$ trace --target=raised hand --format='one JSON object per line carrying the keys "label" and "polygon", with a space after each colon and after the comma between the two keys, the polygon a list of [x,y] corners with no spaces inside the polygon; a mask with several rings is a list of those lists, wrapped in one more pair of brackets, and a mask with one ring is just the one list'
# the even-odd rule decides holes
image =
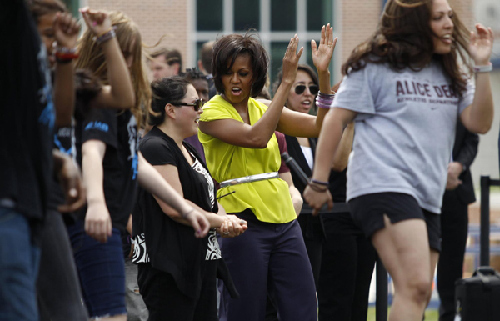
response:
{"label": "raised hand", "polygon": [[484,66],[490,64],[490,58],[492,53],[493,39],[493,33],[491,28],[485,28],[482,24],[478,23],[475,27],[476,27],[476,32],[471,32],[469,46],[468,50],[475,64],[479,66]]}
{"label": "raised hand", "polygon": [[282,61],[282,82],[285,83],[290,83],[290,84],[294,82],[296,77],[297,71],[298,62],[303,52],[303,47],[297,53],[298,39],[296,34],[290,41],[288,47],[287,45],[287,50],[284,57]]}
{"label": "raised hand", "polygon": [[80,31],[80,26],[76,19],[72,17],[71,13],[64,13],[58,12],[53,22],[53,28],[57,44],[59,47],[72,48],[76,47],[78,35]]}
{"label": "raised hand", "polygon": [[312,53],[312,57],[313,63],[319,72],[327,70],[329,65],[337,42],[337,38],[333,39],[333,29],[330,25],[328,22],[326,29],[323,25],[321,32],[321,39],[319,47],[314,40],[311,41]]}
{"label": "raised hand", "polygon": [[80,9],[82,16],[86,23],[88,28],[96,35],[101,35],[108,32],[112,29],[112,23],[107,13],[103,11],[94,10],[87,8]]}

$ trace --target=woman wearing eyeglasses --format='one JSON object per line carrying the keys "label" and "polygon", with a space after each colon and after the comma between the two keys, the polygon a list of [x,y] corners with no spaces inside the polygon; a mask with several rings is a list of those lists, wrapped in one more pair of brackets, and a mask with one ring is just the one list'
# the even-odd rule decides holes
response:
{"label": "woman wearing eyeglasses", "polygon": [[[268,106],[254,99],[261,91],[267,79],[268,56],[259,41],[254,36],[233,34],[221,38],[213,45],[213,61],[214,83],[221,95],[217,95],[206,104],[200,119],[199,137],[204,147],[208,167],[216,180],[221,183],[218,195],[228,195],[220,200],[227,212],[232,213],[247,221],[249,227],[245,234],[237,238],[224,240],[222,253],[240,296],[237,300],[231,299],[224,290],[223,295],[228,321],[259,321],[265,319],[267,291],[275,300],[280,319],[290,321],[317,321],[316,291],[310,265],[287,184],[278,173],[281,161],[275,130],[289,135],[303,137],[317,137],[326,110],[321,111],[318,118],[283,108],[297,75],[297,66],[303,50],[297,51],[298,37],[292,38],[283,59],[283,80],[274,97]],[[331,27],[322,27],[322,37],[319,47],[313,42],[313,58],[317,62],[323,93],[330,94],[328,66],[336,43]]]}
{"label": "woman wearing eyeglasses", "polygon": [[148,122],[154,127],[144,136],[138,148],[143,156],[162,176],[166,181],[194,207],[204,211],[212,229],[205,238],[194,238],[188,221],[182,218],[177,212],[148,192],[139,189],[137,206],[133,214],[133,231],[135,242],[133,262],[138,263],[138,284],[149,313],[149,321],[162,320],[217,320],[217,298],[216,273],[221,254],[216,237],[216,228],[225,237],[234,237],[246,231],[246,222],[233,215],[227,215],[223,207],[218,206],[213,180],[204,163],[194,147],[182,141],[196,133],[201,110],[202,102],[198,97],[196,89],[184,78],[177,76],[158,80],[152,83],[153,98]]}

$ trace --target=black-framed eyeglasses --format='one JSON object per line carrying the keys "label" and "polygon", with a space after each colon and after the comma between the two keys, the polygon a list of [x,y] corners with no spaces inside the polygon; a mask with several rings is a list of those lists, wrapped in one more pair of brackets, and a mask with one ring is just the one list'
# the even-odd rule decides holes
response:
{"label": "black-framed eyeglasses", "polygon": [[204,101],[201,99],[196,99],[196,101],[191,103],[187,103],[179,102],[171,103],[172,105],[177,106],[189,106],[194,107],[194,110],[197,111],[203,107]]}
{"label": "black-framed eyeglasses", "polygon": [[[303,93],[306,89],[306,86],[304,85],[297,85],[295,88],[295,93],[299,95]],[[316,85],[311,85],[308,87],[310,92],[312,95],[316,95],[319,91],[319,87]]]}

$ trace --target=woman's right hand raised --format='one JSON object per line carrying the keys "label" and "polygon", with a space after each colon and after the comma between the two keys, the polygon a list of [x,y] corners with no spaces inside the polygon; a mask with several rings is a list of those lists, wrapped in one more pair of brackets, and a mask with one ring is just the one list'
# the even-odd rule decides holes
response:
{"label": "woman's right hand raised", "polygon": [[282,61],[282,83],[293,84],[296,78],[297,70],[298,63],[303,51],[303,46],[297,53],[298,39],[296,34],[290,41],[287,47],[287,50],[284,57]]}
{"label": "woman's right hand raised", "polygon": [[86,7],[80,9],[82,16],[85,21],[87,26],[93,33],[97,35],[101,35],[108,32],[112,29],[112,24],[111,20],[106,12],[98,10],[93,10]]}
{"label": "woman's right hand raised", "polygon": [[311,41],[312,53],[312,57],[313,63],[319,72],[327,71],[337,42],[337,38],[333,39],[333,29],[328,22],[326,29],[324,25],[321,30],[321,39],[319,47],[314,40]]}

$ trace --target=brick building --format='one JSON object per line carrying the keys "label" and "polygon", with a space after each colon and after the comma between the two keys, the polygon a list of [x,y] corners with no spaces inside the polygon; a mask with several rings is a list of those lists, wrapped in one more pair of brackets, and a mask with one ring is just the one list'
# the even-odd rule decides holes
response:
{"label": "brick building", "polygon": [[[201,43],[214,39],[221,35],[236,32],[243,32],[249,28],[255,28],[271,56],[273,74],[279,65],[289,39],[296,33],[307,51],[303,59],[311,64],[309,40],[321,38],[319,32],[322,25],[332,21],[335,34],[339,39],[333,66],[335,80],[340,78],[339,68],[356,44],[367,38],[374,31],[385,0],[147,0],[66,0],[74,6],[84,6],[123,11],[139,25],[146,45],[153,45],[163,36],[161,46],[174,47],[182,52],[186,67],[194,67],[197,57],[197,53]],[[470,27],[472,23],[472,0],[450,0],[450,3]]]}
{"label": "brick building", "polygon": [[[140,27],[145,45],[153,45],[163,36],[161,46],[177,48],[183,53],[184,68],[195,67],[200,46],[203,42],[216,39],[218,36],[235,32],[244,32],[250,28],[257,29],[260,37],[271,58],[271,77],[275,76],[289,40],[296,32],[305,50],[302,61],[311,64],[310,39],[320,40],[320,26],[332,21],[335,36],[339,38],[332,65],[332,80],[341,80],[340,67],[355,46],[371,35],[374,30],[386,0],[65,0],[75,12],[75,8],[87,6],[97,8],[122,11],[131,17]],[[497,178],[499,174],[497,142],[500,120],[497,111],[493,129],[488,134],[481,137],[480,150],[478,157],[472,168],[475,183],[479,181],[479,175],[490,175]],[[488,25],[500,21],[500,7],[495,0],[449,0],[450,4],[468,27],[472,28],[476,20],[488,20]],[[495,104],[500,106],[500,72],[495,72],[491,75]],[[497,47],[494,66],[500,67],[500,26],[496,25]]]}

